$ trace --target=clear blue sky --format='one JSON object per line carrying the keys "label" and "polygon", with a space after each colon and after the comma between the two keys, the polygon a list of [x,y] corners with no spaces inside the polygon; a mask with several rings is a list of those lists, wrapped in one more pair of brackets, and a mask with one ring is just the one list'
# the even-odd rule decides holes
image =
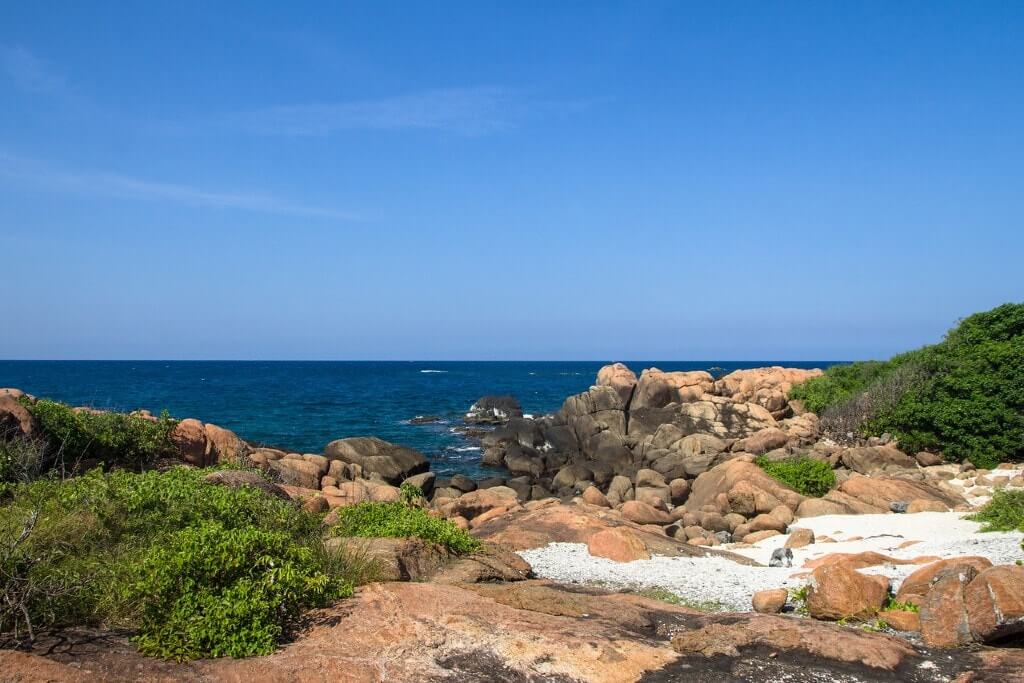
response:
{"label": "clear blue sky", "polygon": [[565,359],[821,359],[878,357],[935,340],[959,317],[1024,295],[1024,2],[877,2],[624,2],[210,3],[4,2],[0,12],[0,234],[4,279],[0,358]]}

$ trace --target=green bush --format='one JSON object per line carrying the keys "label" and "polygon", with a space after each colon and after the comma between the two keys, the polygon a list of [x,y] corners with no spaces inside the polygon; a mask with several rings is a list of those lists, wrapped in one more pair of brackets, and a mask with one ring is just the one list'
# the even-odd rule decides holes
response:
{"label": "green bush", "polygon": [[[1024,459],[1024,304],[1008,304],[966,318],[940,343],[901,355],[885,363],[861,363],[831,367],[823,376],[792,388],[790,397],[804,400],[808,408],[822,415],[823,425],[827,427],[829,411],[855,413],[858,432],[863,435],[893,434],[907,453],[922,450],[940,451],[950,460],[968,460],[979,467],[990,468],[1003,461]],[[880,394],[883,400],[870,400]]]}
{"label": "green bush", "polygon": [[829,463],[805,457],[798,457],[777,461],[772,461],[762,456],[755,461],[767,474],[805,496],[816,497],[822,496],[834,487],[836,483],[835,475]]}
{"label": "green bush", "polygon": [[332,531],[335,536],[356,537],[417,537],[430,542],[440,544],[457,553],[470,553],[480,548],[480,542],[449,521],[432,517],[424,509],[399,502],[367,502],[339,509],[337,522]]}
{"label": "green bush", "polygon": [[831,366],[822,377],[812,379],[804,383],[793,386],[789,394],[790,399],[803,401],[806,409],[819,414],[828,407],[844,402],[866,390],[870,385],[891,371],[892,366],[889,362],[868,361]]}
{"label": "green bush", "polygon": [[997,490],[989,502],[967,518],[982,523],[981,531],[1013,531],[1018,530],[1024,532],[1024,491],[1017,491]]}
{"label": "green bush", "polygon": [[175,450],[169,436],[177,422],[164,413],[154,420],[131,414],[112,412],[77,411],[65,404],[47,399],[33,401],[23,398],[22,403],[38,421],[52,450],[58,453],[66,468],[73,468],[79,461],[88,460],[139,468],[159,458],[173,455]]}
{"label": "green bush", "polygon": [[239,656],[271,652],[302,610],[351,593],[352,585],[336,558],[323,548],[320,517],[252,487],[234,488],[203,483],[206,470],[177,468],[164,472],[94,471],[66,481],[47,478],[10,487],[7,502],[0,506],[0,592],[6,600],[0,606],[0,631],[24,638],[32,628],[86,625],[120,626],[135,629],[141,652],[177,659],[224,655]]}
{"label": "green bush", "polygon": [[313,553],[286,533],[252,527],[226,528],[217,522],[208,522],[173,533],[166,543],[152,547],[135,571],[125,593],[142,605],[138,645],[141,653],[179,660],[224,656],[241,657],[270,653],[305,606],[323,604],[326,600],[351,595],[352,585],[339,584],[315,566]]}

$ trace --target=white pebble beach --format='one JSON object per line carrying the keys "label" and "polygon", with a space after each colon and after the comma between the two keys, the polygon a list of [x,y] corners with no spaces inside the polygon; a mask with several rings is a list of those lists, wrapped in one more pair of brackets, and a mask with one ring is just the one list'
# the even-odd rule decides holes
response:
{"label": "white pebble beach", "polygon": [[[539,576],[561,582],[627,589],[660,588],[679,596],[684,603],[717,607],[730,611],[749,611],[753,592],[774,588],[798,588],[809,581],[804,563],[831,553],[855,553],[875,551],[900,560],[933,555],[941,559],[970,555],[986,557],[995,564],[1011,564],[1024,557],[1020,532],[980,532],[978,523],[964,519],[965,512],[923,512],[914,514],[829,515],[796,520],[790,528],[810,528],[817,538],[830,537],[837,542],[815,544],[793,550],[793,567],[746,566],[721,557],[656,557],[626,563],[590,556],[586,544],[556,543],[519,553]],[[719,547],[767,565],[773,549],[783,546],[789,536],[779,535],[752,546],[738,547],[726,545]],[[895,590],[905,577],[921,565],[883,564],[862,571],[889,576]]]}

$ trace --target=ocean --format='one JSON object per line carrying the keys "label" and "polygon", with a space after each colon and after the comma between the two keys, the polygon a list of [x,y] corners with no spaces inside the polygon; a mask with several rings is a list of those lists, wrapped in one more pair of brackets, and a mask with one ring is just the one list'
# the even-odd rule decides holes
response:
{"label": "ocean", "polygon": [[[474,401],[487,394],[511,394],[518,398],[526,414],[542,414],[557,410],[567,396],[584,391],[593,384],[602,362],[524,362],[177,361],[0,361],[0,387],[16,387],[38,396],[56,399],[70,404],[125,411],[146,408],[156,414],[165,409],[174,417],[193,417],[231,429],[248,441],[318,454],[330,440],[354,436],[375,436],[417,449],[432,461],[432,470],[443,476],[459,473],[478,478],[493,475],[495,470],[481,467],[479,445],[453,431]],[[634,361],[625,363],[636,372],[652,366],[665,370],[707,370],[717,376],[736,369],[774,365],[808,368],[832,366],[836,361],[802,362],[772,361],[722,362]],[[438,422],[412,425],[411,418],[428,415],[440,418]]]}

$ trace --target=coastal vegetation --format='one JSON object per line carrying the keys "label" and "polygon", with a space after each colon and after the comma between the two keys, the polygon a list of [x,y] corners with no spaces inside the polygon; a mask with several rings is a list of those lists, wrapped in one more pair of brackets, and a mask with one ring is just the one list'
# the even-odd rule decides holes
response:
{"label": "coastal vegetation", "polygon": [[404,501],[396,502],[366,502],[339,509],[337,521],[332,530],[333,535],[343,537],[390,537],[415,537],[444,546],[454,553],[461,554],[470,553],[480,548],[480,542],[448,520],[430,516],[427,510]]}
{"label": "coastal vegetation", "polygon": [[1024,304],[1005,304],[989,311],[970,315],[949,331],[943,341],[881,362],[874,361],[833,366],[822,376],[793,387],[789,395],[820,415],[823,428],[834,437],[892,434],[903,450],[940,452],[947,460],[969,461],[978,467],[991,468],[1003,461],[1024,459]]}
{"label": "coastal vegetation", "polygon": [[815,497],[820,497],[824,495],[836,485],[836,478],[833,469],[828,462],[805,457],[796,457],[778,461],[774,461],[762,456],[755,460],[756,464],[776,480],[788,486],[804,496]]}
{"label": "coastal vegetation", "polygon": [[353,583],[347,566],[323,546],[320,517],[253,487],[213,486],[202,481],[208,470],[177,467],[166,471],[104,473],[99,468],[72,479],[44,478],[7,487],[0,511],[0,632],[30,639],[39,628],[92,625],[132,628],[141,653],[180,660],[209,656],[243,656],[269,653],[294,625],[303,610],[352,593]]}
{"label": "coastal vegetation", "polygon": [[59,464],[70,470],[83,462],[93,462],[130,467],[137,469],[150,465],[161,458],[171,456],[176,452],[169,436],[176,423],[165,411],[158,417],[136,414],[73,408],[60,402],[43,398],[33,401],[23,396],[20,402],[38,422],[48,448],[48,465]]}
{"label": "coastal vegetation", "polygon": [[990,501],[968,518],[982,523],[981,531],[1019,531],[1024,532],[1024,491],[1018,490],[1012,491],[1000,490],[994,492]]}

